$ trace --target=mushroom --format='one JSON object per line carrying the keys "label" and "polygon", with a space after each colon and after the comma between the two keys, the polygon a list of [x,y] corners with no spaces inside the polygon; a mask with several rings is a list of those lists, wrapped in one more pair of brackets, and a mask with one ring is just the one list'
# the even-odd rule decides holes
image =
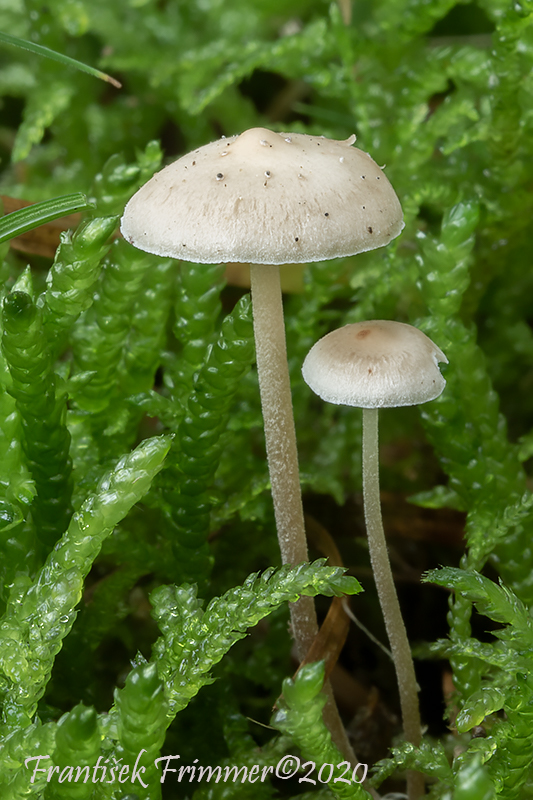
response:
{"label": "mushroom", "polygon": [[[405,736],[408,741],[418,746],[421,738],[421,730],[416,678],[411,653],[389,562],[381,515],[378,458],[378,408],[415,405],[435,399],[442,393],[446,383],[438,367],[439,362],[448,363],[446,356],[423,332],[410,325],[392,321],[374,320],[347,325],[326,335],[311,348],[303,364],[302,373],[305,381],[318,396],[329,403],[361,407],[363,416],[362,465],[364,509],[371,562],[397,676]],[[410,774],[409,798],[419,797],[423,786],[421,776]]]}
{"label": "mushroom", "polygon": [[[308,559],[301,498],[296,443],[287,360],[279,268],[281,264],[323,260],[350,255],[386,245],[401,232],[403,225],[401,206],[386,176],[369,155],[354,147],[355,135],[344,141],[293,133],[278,133],[256,127],[231,138],[224,138],[192,151],[158,173],[132,197],[125,209],[121,225],[123,236],[136,247],[163,256],[203,263],[236,262],[250,263],[256,356],[269,470],[277,529],[283,563],[297,564]],[[293,631],[300,660],[304,658],[317,630],[313,599],[303,598],[290,608]]]}

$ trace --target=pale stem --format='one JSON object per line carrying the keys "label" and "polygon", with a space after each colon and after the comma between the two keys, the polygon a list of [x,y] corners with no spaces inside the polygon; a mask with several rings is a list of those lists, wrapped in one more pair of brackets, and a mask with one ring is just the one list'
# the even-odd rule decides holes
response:
{"label": "pale stem", "polygon": [[256,357],[268,462],[276,522],[283,564],[295,564],[309,560],[302,505],[295,431],[287,358],[279,266],[251,265],[251,281]]}
{"label": "pale stem", "polygon": [[[364,510],[370,556],[374,577],[397,676],[405,739],[417,747],[421,742],[421,726],[416,678],[410,646],[400,608],[389,560],[382,520],[379,481],[378,430],[378,409],[365,409],[363,411],[363,439],[362,443],[363,459],[363,486]],[[408,771],[408,800],[416,800],[424,794],[424,777],[419,773]]]}
{"label": "pale stem", "polygon": [[[302,504],[295,429],[287,357],[279,267],[268,265],[250,265],[251,289],[256,357],[268,463],[276,524],[282,563],[295,565],[309,560]],[[313,597],[303,597],[297,602],[290,605],[291,623],[298,659],[303,661],[318,631],[316,612]],[[342,753],[352,760],[354,756],[332,696],[330,687],[326,685],[325,690],[329,697],[324,716],[335,743]]]}

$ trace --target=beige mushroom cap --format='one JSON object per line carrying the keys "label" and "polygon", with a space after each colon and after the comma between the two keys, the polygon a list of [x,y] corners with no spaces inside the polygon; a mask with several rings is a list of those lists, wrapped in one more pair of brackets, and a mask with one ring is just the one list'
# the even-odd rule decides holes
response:
{"label": "beige mushroom cap", "polygon": [[423,332],[410,325],[392,321],[375,320],[347,325],[326,335],[311,348],[303,364],[302,372],[304,379],[313,391],[324,400],[335,404],[371,408],[404,406],[420,404],[434,399],[442,393],[446,383],[438,367],[439,362],[449,363],[446,356]]}
{"label": "beige mushroom cap", "polygon": [[277,133],[261,128],[254,128],[236,136],[215,141],[181,158],[158,173],[135,194],[126,206],[121,225],[123,236],[138,248],[153,253],[200,263],[239,262],[262,264],[301,263],[351,255],[386,245],[402,231],[403,219],[400,203],[386,176],[368,154],[352,146],[356,137],[341,142],[302,134]]}

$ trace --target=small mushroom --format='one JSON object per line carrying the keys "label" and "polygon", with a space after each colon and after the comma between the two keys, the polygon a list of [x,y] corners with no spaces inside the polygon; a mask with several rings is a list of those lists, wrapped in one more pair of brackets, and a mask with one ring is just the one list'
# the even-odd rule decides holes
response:
{"label": "small mushroom", "polygon": [[438,367],[439,362],[448,363],[445,355],[422,331],[408,324],[384,320],[373,320],[353,324],[349,324],[326,335],[313,346],[306,357],[302,370],[304,379],[313,391],[322,399],[333,404],[354,406],[369,409],[415,405],[435,399],[442,393],[446,383]]}
{"label": "small mushroom", "polygon": [[[350,255],[386,245],[401,232],[403,225],[401,206],[387,178],[370,156],[353,146],[355,135],[344,141],[293,133],[276,133],[263,128],[254,128],[234,137],[224,138],[200,148],[160,171],[132,197],[125,209],[120,229],[126,239],[140,249],[167,257],[181,258],[200,263],[239,262],[250,263],[255,343],[267,452],[277,529],[283,563],[295,564],[308,559],[302,507],[295,433],[286,352],[279,265],[324,260]],[[303,598],[291,608],[292,625],[299,656],[303,659],[316,634],[316,618],[312,598]]]}
{"label": "small mushroom", "polygon": [[[303,364],[302,373],[305,381],[318,396],[329,403],[361,407],[363,411],[363,444],[362,466],[364,509],[370,556],[377,589],[397,675],[405,736],[414,745],[420,744],[421,730],[416,678],[410,647],[400,609],[389,560],[381,515],[378,457],[378,408],[415,405],[435,399],[442,393],[446,383],[438,367],[439,362],[448,363],[445,355],[424,333],[410,325],[391,321],[374,320],[347,325],[326,335],[311,348]],[[411,772],[408,776],[409,799],[419,797],[423,789],[422,776]]]}

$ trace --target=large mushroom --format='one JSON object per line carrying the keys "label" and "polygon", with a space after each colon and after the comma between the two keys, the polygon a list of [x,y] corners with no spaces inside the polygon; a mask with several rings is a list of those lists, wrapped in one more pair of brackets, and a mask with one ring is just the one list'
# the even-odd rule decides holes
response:
{"label": "large mushroom", "polygon": [[[324,260],[351,255],[386,245],[401,232],[403,225],[401,206],[386,176],[369,155],[353,146],[355,135],[344,141],[293,133],[277,133],[259,127],[213,142],[187,154],[158,173],[134,195],[125,208],[121,227],[124,237],[136,247],[159,255],[202,263],[239,262],[250,263],[256,354],[268,461],[277,529],[283,563],[297,564],[308,559],[302,508],[295,433],[286,352],[279,265]],[[304,657],[317,631],[313,599],[303,598],[291,608],[292,627],[300,660]]]}

